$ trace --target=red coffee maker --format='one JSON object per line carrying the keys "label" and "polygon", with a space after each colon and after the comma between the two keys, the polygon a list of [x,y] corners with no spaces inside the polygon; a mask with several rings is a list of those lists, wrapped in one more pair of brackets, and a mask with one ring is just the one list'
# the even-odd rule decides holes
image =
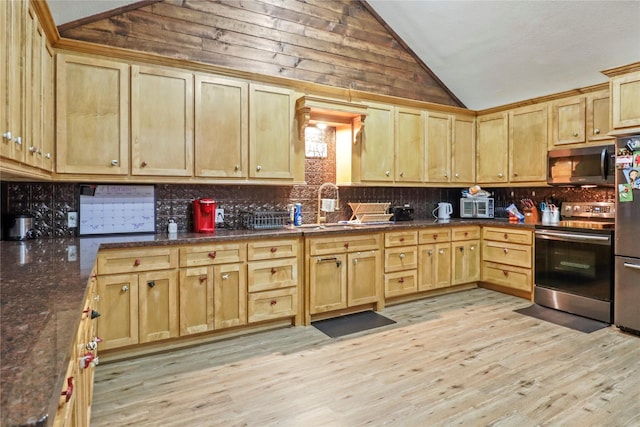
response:
{"label": "red coffee maker", "polygon": [[215,233],[215,218],[216,204],[215,200],[207,198],[200,198],[202,199],[197,199],[192,202],[193,212],[194,231],[201,233]]}

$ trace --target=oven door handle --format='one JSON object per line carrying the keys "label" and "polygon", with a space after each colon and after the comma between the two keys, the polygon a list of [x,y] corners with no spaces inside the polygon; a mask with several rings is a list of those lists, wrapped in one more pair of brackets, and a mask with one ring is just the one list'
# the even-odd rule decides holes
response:
{"label": "oven door handle", "polygon": [[623,266],[629,268],[636,269],[640,270],[640,265],[625,262],[624,261]]}
{"label": "oven door handle", "polygon": [[555,240],[577,242],[591,242],[601,244],[610,245],[610,236],[592,235],[565,233],[557,232],[553,231],[537,230],[535,232],[536,238],[540,238],[550,240]]}

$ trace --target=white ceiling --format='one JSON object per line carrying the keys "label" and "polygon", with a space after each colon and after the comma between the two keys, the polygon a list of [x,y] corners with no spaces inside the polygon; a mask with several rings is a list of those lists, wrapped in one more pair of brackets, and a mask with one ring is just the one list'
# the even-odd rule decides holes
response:
{"label": "white ceiling", "polygon": [[[468,108],[479,110],[605,82],[606,78],[600,71],[640,61],[640,0],[503,0],[499,1],[479,0],[367,0],[374,10]],[[56,26],[135,2],[116,0],[47,0]]]}

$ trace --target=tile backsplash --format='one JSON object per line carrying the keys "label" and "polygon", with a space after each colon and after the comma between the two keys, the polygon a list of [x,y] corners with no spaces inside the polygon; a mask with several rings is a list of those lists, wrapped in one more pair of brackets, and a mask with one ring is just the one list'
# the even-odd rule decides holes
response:
{"label": "tile backsplash", "polygon": [[[324,170],[322,163],[326,159],[307,159],[307,184],[289,186],[259,185],[192,185],[166,184],[156,185],[156,233],[166,232],[168,219],[177,221],[179,232],[192,231],[192,218],[191,203],[195,198],[208,197],[215,199],[218,207],[225,209],[225,226],[233,228],[238,226],[241,211],[284,211],[289,203],[301,203],[303,207],[303,222],[308,223],[316,222],[318,188],[324,182],[331,182],[334,178],[331,173]],[[36,237],[69,237],[75,235],[76,229],[67,228],[67,212],[78,210],[80,185],[75,183],[7,182],[2,182],[2,213],[24,213],[34,216],[34,233]],[[458,201],[462,188],[366,187],[347,186],[339,188],[340,204],[339,211],[328,215],[329,222],[350,218],[351,212],[347,202],[390,202],[392,206],[408,204],[414,207],[416,219],[432,219],[432,212],[440,201],[448,201],[454,204],[454,217],[458,216]],[[615,196],[614,188],[521,188],[490,188],[496,201],[496,216],[505,216],[504,207],[511,203],[518,205],[521,198],[530,198],[537,202],[545,200],[564,201],[584,201],[588,200],[613,201]]]}

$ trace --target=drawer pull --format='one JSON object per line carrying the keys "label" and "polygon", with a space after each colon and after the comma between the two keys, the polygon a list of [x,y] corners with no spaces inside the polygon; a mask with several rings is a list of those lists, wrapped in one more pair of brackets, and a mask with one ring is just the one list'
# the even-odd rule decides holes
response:
{"label": "drawer pull", "polygon": [[273,306],[277,304],[277,300],[271,300],[270,303],[271,306]]}
{"label": "drawer pull", "polygon": [[271,253],[275,253],[277,251],[277,247],[271,247],[270,251]]}
{"label": "drawer pull", "polygon": [[433,236],[433,240],[437,240],[438,236],[439,235],[435,234]]}
{"label": "drawer pull", "polygon": [[404,236],[403,238],[402,236],[399,240],[400,242],[404,242],[405,240]]}
{"label": "drawer pull", "polygon": [[468,236],[468,232],[466,230],[464,233],[465,238],[466,237]]}
{"label": "drawer pull", "polygon": [[508,277],[509,273],[507,270],[503,270],[503,273],[505,277]]}
{"label": "drawer pull", "polygon": [[440,249],[439,252],[439,254],[444,254],[445,250],[444,252],[444,249]]}
{"label": "drawer pull", "polygon": [[460,246],[462,247],[459,247],[459,250],[461,253],[464,252],[464,247]]}
{"label": "drawer pull", "polygon": [[202,283],[206,281],[207,280],[207,276],[206,275],[202,275],[199,277],[199,281]]}
{"label": "drawer pull", "polygon": [[505,240],[508,240],[508,234],[506,233],[505,232],[503,236]]}
{"label": "drawer pull", "polygon": [[271,269],[271,273],[272,275],[277,273],[277,270],[276,269],[272,267]]}
{"label": "drawer pull", "polygon": [[336,263],[337,268],[339,268],[341,265],[341,259],[340,261],[337,257],[333,257],[323,258],[317,257],[316,259],[316,263],[330,262],[332,261]]}
{"label": "drawer pull", "polygon": [[344,248],[347,249],[349,248],[349,244],[347,241],[344,245]]}
{"label": "drawer pull", "polygon": [[433,250],[428,250],[427,254],[429,255],[427,256],[432,256],[433,252]]}
{"label": "drawer pull", "polygon": [[400,283],[404,283],[404,278],[402,277],[400,277],[398,281]]}
{"label": "drawer pull", "polygon": [[141,167],[143,168],[149,165],[148,164],[146,161],[142,161],[144,162],[141,162]]}
{"label": "drawer pull", "polygon": [[503,248],[503,250],[504,254],[508,254],[508,248],[504,247],[506,248]]}
{"label": "drawer pull", "polygon": [[475,250],[475,246],[470,246],[470,250],[473,251]]}
{"label": "drawer pull", "polygon": [[147,284],[150,287],[148,288],[152,288],[155,287],[156,283],[155,285],[155,281],[151,280],[152,281],[148,281]]}
{"label": "drawer pull", "polygon": [[140,266],[141,262],[140,259],[135,259],[134,264],[135,267]]}
{"label": "drawer pull", "polygon": [[406,255],[404,253],[400,253],[402,254],[399,254],[399,257],[401,260],[405,258]]}
{"label": "drawer pull", "polygon": [[123,285],[121,289],[122,292],[127,292],[129,289],[130,288],[126,285]]}
{"label": "drawer pull", "polygon": [[67,380],[67,389],[63,391],[62,390],[61,396],[65,396],[65,402],[69,402],[72,396],[74,387],[73,384],[74,377],[68,377]]}
{"label": "drawer pull", "polygon": [[221,280],[227,280],[229,277],[229,275],[225,273],[226,274],[222,274],[221,278],[223,279]]}
{"label": "drawer pull", "polygon": [[211,259],[215,259],[217,255],[216,251],[213,251],[208,253],[208,257],[213,258]]}

